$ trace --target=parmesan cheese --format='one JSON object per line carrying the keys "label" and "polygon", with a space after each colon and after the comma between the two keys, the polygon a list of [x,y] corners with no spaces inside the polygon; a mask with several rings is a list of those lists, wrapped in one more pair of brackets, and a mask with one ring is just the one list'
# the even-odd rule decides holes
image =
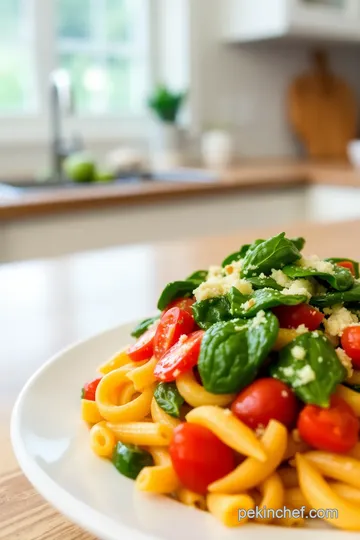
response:
{"label": "parmesan cheese", "polygon": [[314,292],[313,286],[311,282],[308,280],[301,278],[293,281],[290,287],[283,290],[282,293],[288,295],[302,295],[307,296],[308,299],[310,299]]}
{"label": "parmesan cheese", "polygon": [[278,270],[272,269],[271,274],[271,278],[274,279],[277,284],[283,287],[287,287],[287,288],[291,286],[293,282],[282,270]]}
{"label": "parmesan cheese", "polygon": [[334,266],[331,262],[322,260],[318,256],[314,255],[307,258],[303,258],[299,260],[297,264],[302,267],[316,270],[316,271],[330,274],[334,274]]}
{"label": "parmesan cheese", "polygon": [[253,290],[251,283],[246,280],[239,277],[239,272],[237,268],[238,261],[237,263],[233,263],[227,267],[232,266],[233,270],[231,273],[227,273],[226,269],[214,266],[210,267],[207,280],[200,284],[200,286],[194,290],[194,294],[197,301],[202,301],[211,298],[222,296],[230,292],[231,288],[234,287],[238,289],[242,294],[247,295],[252,294]]}
{"label": "parmesan cheese", "polygon": [[252,327],[255,328],[259,326],[263,323],[265,322],[265,313],[262,309],[261,311],[259,311],[253,319],[251,325],[252,323]]}
{"label": "parmesan cheese", "polygon": [[[332,307],[330,316],[323,321],[324,326],[327,333],[331,336],[341,336],[345,328],[348,326],[358,323],[359,321],[358,317],[354,314],[341,305]],[[330,311],[326,310],[327,314]]]}
{"label": "parmesan cheese", "polygon": [[342,364],[346,369],[348,374],[348,377],[351,377],[353,374],[353,367],[351,358],[348,356],[342,348],[338,347],[336,350],[336,353],[339,359]]}
{"label": "parmesan cheese", "polygon": [[296,333],[299,334],[303,334],[308,332],[310,330],[303,324],[301,324],[301,326],[300,324],[296,330]]}
{"label": "parmesan cheese", "polygon": [[296,372],[296,380],[292,382],[294,388],[306,385],[316,379],[316,376],[314,371],[313,370],[310,365],[305,365],[305,366]]}
{"label": "parmesan cheese", "polygon": [[305,356],[306,356],[306,352],[304,348],[300,346],[296,345],[291,349],[291,353],[294,359],[299,360],[304,360]]}

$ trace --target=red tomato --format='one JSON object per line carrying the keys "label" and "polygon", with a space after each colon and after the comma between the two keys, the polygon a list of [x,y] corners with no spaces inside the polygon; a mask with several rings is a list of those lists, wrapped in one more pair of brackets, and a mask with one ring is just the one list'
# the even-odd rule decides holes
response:
{"label": "red tomato", "polygon": [[157,359],[160,359],[168,349],[178,341],[181,335],[188,335],[194,328],[195,323],[193,317],[189,312],[178,307],[174,307],[163,313],[156,331],[154,339],[154,354]]}
{"label": "red tomato", "polygon": [[348,326],[343,332],[341,338],[341,342],[342,346],[346,353],[352,360],[353,365],[356,369],[360,369],[360,326]]}
{"label": "red tomato", "polygon": [[86,383],[82,389],[82,396],[81,394],[82,399],[91,400],[91,401],[95,401],[95,393],[98,385],[102,377],[99,377],[90,382]]}
{"label": "red tomato", "polygon": [[351,272],[354,277],[355,277],[355,269],[353,263],[350,261],[342,261],[336,263],[337,265],[347,269]]}
{"label": "red tomato", "polygon": [[173,466],[180,481],[185,487],[197,493],[205,494],[209,485],[219,479],[231,472],[235,467],[234,452],[219,439],[208,429],[199,425],[188,423],[182,423],[174,429],[172,440],[169,447],[170,454]]}
{"label": "red tomato", "polygon": [[190,315],[193,315],[192,306],[195,302],[195,298],[179,298],[174,300],[167,306],[166,310],[168,310],[174,307],[178,307],[183,310],[187,311]]}
{"label": "red tomato", "polygon": [[303,324],[311,331],[317,330],[325,316],[318,310],[306,304],[301,304],[294,306],[278,306],[272,310],[278,319],[281,328],[296,328]]}
{"label": "red tomato", "polygon": [[345,453],[349,451],[354,447],[358,440],[359,422],[352,408],[341,398],[337,396],[331,396],[330,408],[327,409],[312,405],[306,405],[300,413],[297,425],[301,438],[307,443],[317,449],[332,452],[341,453]]}
{"label": "red tomato", "polygon": [[181,374],[193,368],[197,363],[200,351],[201,342],[205,332],[203,330],[199,330],[180,340],[168,350],[158,362],[154,370],[154,374],[157,379],[168,382],[173,381]]}
{"label": "red tomato", "polygon": [[141,335],[139,339],[132,345],[128,348],[127,354],[131,359],[132,361],[137,362],[149,359],[153,355],[154,339],[156,331],[156,327],[148,329],[145,333]]}
{"label": "red tomato", "polygon": [[231,407],[233,414],[246,424],[253,429],[260,427],[266,427],[270,420],[274,419],[282,423],[289,428],[293,426],[296,420],[298,409],[298,403],[294,394],[290,388],[281,381],[271,378],[263,378],[255,381],[243,390],[234,401]]}

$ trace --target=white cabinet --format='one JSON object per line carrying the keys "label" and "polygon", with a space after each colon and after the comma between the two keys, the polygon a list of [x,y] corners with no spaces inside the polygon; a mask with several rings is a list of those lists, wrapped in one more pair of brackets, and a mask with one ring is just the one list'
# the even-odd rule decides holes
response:
{"label": "white cabinet", "polygon": [[347,41],[360,41],[360,0],[222,0],[219,6],[221,13],[222,37],[227,41],[242,42],[291,37]]}

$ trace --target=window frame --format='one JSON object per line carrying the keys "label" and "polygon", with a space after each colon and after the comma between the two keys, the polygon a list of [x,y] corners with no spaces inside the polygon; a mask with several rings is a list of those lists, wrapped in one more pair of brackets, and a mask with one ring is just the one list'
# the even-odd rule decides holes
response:
{"label": "window frame", "polygon": [[[30,112],[12,113],[8,115],[0,115],[0,146],[5,146],[17,144],[32,145],[38,143],[49,144],[50,136],[50,102],[49,81],[50,73],[56,68],[57,54],[57,49],[55,18],[55,0],[34,0],[32,13],[34,29],[33,44],[34,61],[36,66],[37,112]],[[100,141],[110,139],[144,139],[149,118],[147,114],[110,114],[80,114],[64,121],[65,134],[69,129],[79,132],[85,141]],[[149,0],[146,16],[148,22],[147,43],[148,55],[146,61],[148,68],[147,79],[150,87],[157,80],[158,69],[155,52],[157,43],[156,32],[158,0]],[[101,130],[99,133],[99,121],[101,121]]]}

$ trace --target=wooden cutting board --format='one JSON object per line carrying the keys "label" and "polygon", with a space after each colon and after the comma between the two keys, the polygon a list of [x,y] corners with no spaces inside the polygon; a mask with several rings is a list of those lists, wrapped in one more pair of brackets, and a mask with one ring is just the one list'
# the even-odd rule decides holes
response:
{"label": "wooden cutting board", "polygon": [[357,105],[355,95],[346,82],[332,72],[329,66],[327,54],[317,51],[312,54],[312,67],[308,72],[296,78],[290,86],[288,102],[290,121],[295,132],[305,147],[309,156],[318,159],[347,159],[347,142],[356,137],[357,127]]}

